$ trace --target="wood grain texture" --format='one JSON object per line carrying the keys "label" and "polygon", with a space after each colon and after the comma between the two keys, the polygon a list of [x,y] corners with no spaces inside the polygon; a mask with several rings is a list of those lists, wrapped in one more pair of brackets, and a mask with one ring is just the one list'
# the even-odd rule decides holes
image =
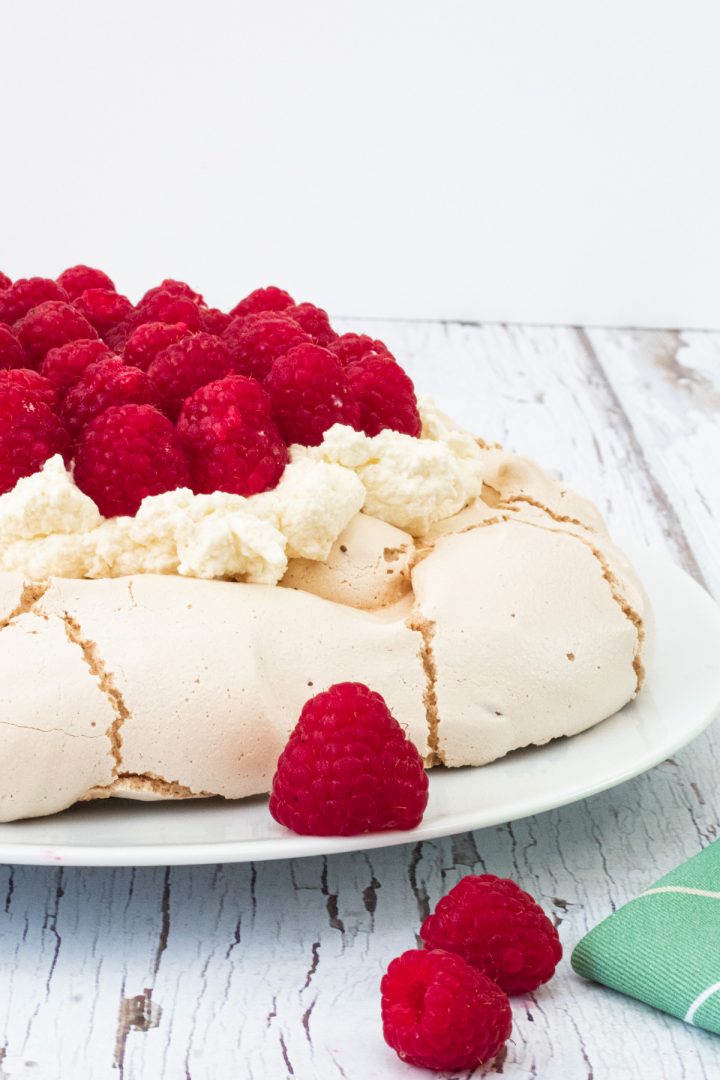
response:
{"label": "wood grain texture", "polygon": [[[370,853],[252,865],[138,870],[0,868],[0,1079],[247,1080],[368,1080],[419,1076],[385,1048],[379,1033],[377,985],[388,960],[414,944],[420,918],[465,872],[486,871],[514,877],[553,914],[568,952],[586,929],[716,836],[719,817],[720,736],[715,726],[684,752],[637,779],[590,800],[502,827]],[[388,322],[369,325],[407,364],[421,390],[434,394],[445,410],[485,436],[532,455],[597,501],[614,529],[658,545],[720,596],[720,564],[716,556],[720,506],[720,335]],[[578,980],[564,961],[551,985],[514,1002],[514,1031],[505,1058],[488,1072],[517,1080],[710,1079],[718,1074],[718,1041],[621,996]]]}

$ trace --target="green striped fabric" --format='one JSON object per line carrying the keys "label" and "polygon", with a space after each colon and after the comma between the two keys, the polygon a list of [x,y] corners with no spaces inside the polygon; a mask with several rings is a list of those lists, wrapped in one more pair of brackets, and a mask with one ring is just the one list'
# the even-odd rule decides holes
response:
{"label": "green striped fabric", "polygon": [[720,1035],[720,840],[670,873],[590,931],[575,948],[571,960],[574,970],[582,976],[608,986],[709,1031]]}

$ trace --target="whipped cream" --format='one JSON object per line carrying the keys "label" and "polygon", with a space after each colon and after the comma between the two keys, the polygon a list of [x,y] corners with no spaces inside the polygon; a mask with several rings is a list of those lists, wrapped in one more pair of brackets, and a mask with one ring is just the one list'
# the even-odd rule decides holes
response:
{"label": "whipped cream", "polygon": [[19,481],[13,490],[0,497],[0,571],[21,571],[37,581],[50,577],[99,578],[141,573],[170,574],[201,578],[221,578],[276,585],[282,578],[292,557],[324,562],[340,534],[360,510],[416,535],[423,535],[435,521],[451,516],[482,492],[482,454],[473,437],[451,427],[429,401],[420,400],[424,436],[420,440],[389,430],[371,438],[341,424],[329,429],[320,447],[291,446],[289,463],[276,489],[247,498],[220,492],[198,496],[186,487],[144,499],[135,517],[102,518],[95,503],[78,488],[59,454],[47,461],[41,471]]}

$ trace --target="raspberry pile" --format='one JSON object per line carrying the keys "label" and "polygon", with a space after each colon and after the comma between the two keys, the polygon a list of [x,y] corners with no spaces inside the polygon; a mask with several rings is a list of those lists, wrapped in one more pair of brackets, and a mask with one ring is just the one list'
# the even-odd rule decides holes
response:
{"label": "raspberry pile", "polygon": [[347,424],[372,436],[387,428],[418,438],[422,428],[412,383],[383,342],[364,335],[335,333],[326,311],[274,286],[256,289],[225,312],[209,306],[201,294],[182,281],[166,278],[133,304],[102,270],[79,264],[63,271],[55,280],[42,277],[13,280],[0,272],[0,494],[10,490],[19,479],[40,469],[49,456],[61,451],[81,488],[106,516],[136,513],[143,497],[187,485],[197,492],[224,491],[247,496],[270,489],[281,480],[291,444],[318,445],[333,423]]}

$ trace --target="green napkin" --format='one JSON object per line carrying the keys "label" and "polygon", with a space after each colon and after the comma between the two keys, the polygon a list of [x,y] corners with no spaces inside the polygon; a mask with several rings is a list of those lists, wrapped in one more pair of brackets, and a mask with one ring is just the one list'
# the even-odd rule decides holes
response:
{"label": "green napkin", "polygon": [[579,943],[572,954],[571,963],[577,974],[608,986],[709,1031],[720,1034],[720,841],[716,841],[702,852],[677,868],[590,931]]}

